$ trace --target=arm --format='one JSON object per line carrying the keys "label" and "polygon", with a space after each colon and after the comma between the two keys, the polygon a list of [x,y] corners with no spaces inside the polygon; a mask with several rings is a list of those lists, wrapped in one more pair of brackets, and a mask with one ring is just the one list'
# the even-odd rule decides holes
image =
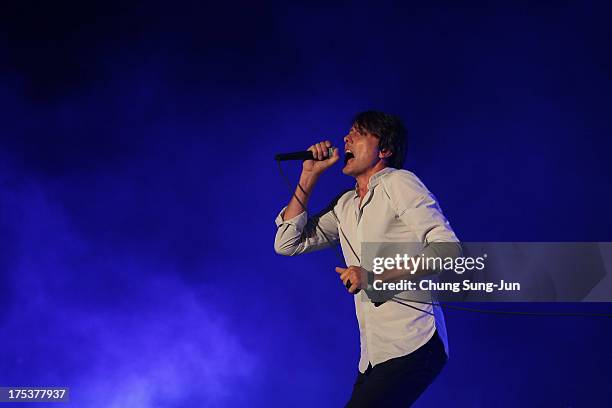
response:
{"label": "arm", "polygon": [[[415,175],[406,171],[392,173],[389,178],[383,180],[383,187],[398,218],[413,232],[417,235],[417,243],[409,243],[418,245],[411,245],[410,251],[406,248],[406,252],[413,252],[417,246],[423,248],[422,253],[427,257],[438,257],[443,258],[461,256],[461,247],[450,225],[444,216],[434,196],[426,188]],[[367,274],[372,274],[372,279],[388,282],[404,279],[411,279],[418,280],[428,275],[439,271],[418,267],[414,271],[410,269],[387,269],[381,274],[373,274],[359,266],[350,266],[346,268],[339,267],[335,269],[340,275],[340,279],[345,283],[350,280],[352,284],[348,291],[354,293],[360,288],[365,288],[368,282]],[[397,248],[393,247],[394,254]]]}
{"label": "arm", "polygon": [[[394,258],[397,254],[403,258],[403,254],[408,255],[409,260],[414,262],[401,262],[402,267],[395,263],[390,267],[384,267],[382,273],[376,274],[358,267],[350,267],[346,270],[336,270],[341,274],[341,278],[347,276],[361,276],[361,286],[365,287],[368,282],[373,284],[372,288],[368,285],[368,294],[373,301],[383,303],[403,290],[377,289],[376,281],[384,282],[393,282],[403,280],[417,281],[424,278],[428,275],[441,272],[440,270],[426,268],[420,263],[416,263],[422,253],[425,258],[441,258],[461,256],[461,247],[456,236],[442,212],[434,196],[426,188],[414,174],[406,171],[398,171],[392,173],[382,181],[384,192],[389,199],[395,215],[408,229],[412,233],[416,234],[416,242],[407,242],[389,246],[382,245],[376,252],[377,256]],[[351,268],[360,269],[351,272]]]}
{"label": "arm", "polygon": [[277,253],[290,256],[324,248],[333,245],[338,239],[337,221],[332,213],[335,201],[326,210],[315,216],[308,219],[306,210],[310,196],[321,174],[339,160],[338,150],[334,149],[332,157],[328,157],[327,149],[331,146],[331,142],[327,141],[315,144],[309,148],[316,160],[310,160],[304,161],[303,168],[298,185],[287,206],[281,212],[276,220],[277,230],[274,247]]}
{"label": "arm", "polygon": [[310,197],[320,175],[315,173],[302,171],[298,184],[283,214],[283,219],[285,220],[292,219],[306,211],[302,206],[302,205],[307,208]]}
{"label": "arm", "polygon": [[[399,219],[412,231],[418,236],[418,243],[422,244],[425,257],[434,258],[458,257],[462,255],[461,246],[458,239],[444,215],[435,197],[413,173],[402,171],[393,174],[384,181],[385,190]],[[437,271],[426,270],[420,267],[413,274],[406,276],[406,271],[397,271],[388,275],[385,280],[397,279],[403,275],[407,277],[418,278]]]}

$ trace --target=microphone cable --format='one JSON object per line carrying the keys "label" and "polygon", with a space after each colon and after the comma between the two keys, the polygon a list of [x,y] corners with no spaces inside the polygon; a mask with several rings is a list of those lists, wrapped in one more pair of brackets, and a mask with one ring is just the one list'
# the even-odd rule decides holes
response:
{"label": "microphone cable", "polygon": [[[402,305],[433,316],[434,313],[403,302],[409,302],[433,306],[438,306],[443,308],[475,313],[497,315],[537,316],[540,317],[601,317],[612,318],[612,313],[584,313],[578,312],[574,313],[562,312],[543,312],[511,311],[497,310],[458,306],[440,302],[427,302],[407,299],[394,296],[389,300]],[[291,182],[284,173],[282,167],[280,160],[276,160],[278,165],[279,173],[283,179],[292,195],[300,205],[307,216],[307,208],[294,192]],[[325,233],[316,222],[314,228],[319,230],[324,238],[335,250],[336,255],[342,263],[346,263],[338,247]],[[331,207],[331,213],[337,222],[338,230],[343,236],[356,259],[361,263],[360,257],[356,253],[353,247],[341,228],[339,219],[337,216],[333,207]],[[305,191],[298,181],[297,187],[306,195]],[[355,294],[361,290],[358,289]]]}
{"label": "microphone cable", "polygon": [[[279,172],[293,196],[300,205],[303,211],[307,214],[307,210],[304,204],[295,193],[289,180],[283,172],[280,160],[277,161]],[[315,229],[318,229],[327,242],[334,248],[336,256],[337,256],[341,263],[345,263],[344,258],[338,247],[338,245],[333,242],[316,222],[315,225]],[[337,223],[338,230],[343,236],[356,259],[361,263],[360,257],[358,256],[350,242],[342,230],[339,219],[336,214],[334,209],[332,206],[331,212]],[[423,309],[407,304],[398,301],[394,299],[389,299],[391,300],[416,310],[433,316],[433,313]],[[307,194],[298,181],[298,187],[306,196]],[[359,289],[354,293],[356,294],[362,289]],[[347,290],[350,286],[347,283]],[[378,303],[377,307],[381,305]]]}

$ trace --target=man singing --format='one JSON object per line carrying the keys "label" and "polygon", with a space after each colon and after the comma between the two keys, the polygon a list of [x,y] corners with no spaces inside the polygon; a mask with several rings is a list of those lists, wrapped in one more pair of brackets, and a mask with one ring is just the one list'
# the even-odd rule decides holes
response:
{"label": "man singing", "polygon": [[361,244],[371,242],[420,242],[426,249],[436,242],[457,243],[457,238],[443,214],[435,198],[414,174],[402,169],[406,150],[406,132],[399,118],[382,112],[368,111],[357,115],[348,134],[344,138],[345,163],[342,172],[356,179],[355,189],[344,193],[319,215],[308,217],[306,210],[311,193],[320,176],[340,159],[338,148],[329,155],[330,141],[322,141],[310,147],[315,160],[306,160],[294,195],[276,219],[278,228],[275,240],[275,251],[280,254],[291,256],[329,247],[340,242],[347,268],[337,267],[336,271],[350,293],[354,294],[356,313],[359,325],[361,349],[358,375],[347,407],[409,407],[434,380],[447,361],[448,345],[443,315],[439,306],[428,304],[403,302],[387,301],[381,305],[370,302],[364,292],[366,271],[362,267],[360,258]]}

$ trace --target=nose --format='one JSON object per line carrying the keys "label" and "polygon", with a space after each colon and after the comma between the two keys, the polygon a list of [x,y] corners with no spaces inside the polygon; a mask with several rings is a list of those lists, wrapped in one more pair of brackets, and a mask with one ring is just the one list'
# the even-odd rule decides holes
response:
{"label": "nose", "polygon": [[343,140],[346,144],[349,140],[349,136],[348,134],[345,136],[344,136]]}

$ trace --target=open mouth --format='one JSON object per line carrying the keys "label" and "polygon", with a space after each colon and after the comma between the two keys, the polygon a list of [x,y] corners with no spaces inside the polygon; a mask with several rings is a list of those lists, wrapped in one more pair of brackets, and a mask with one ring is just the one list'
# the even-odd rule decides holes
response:
{"label": "open mouth", "polygon": [[344,162],[345,166],[349,161],[349,160],[354,158],[354,154],[352,152],[348,151],[346,153],[345,151]]}

